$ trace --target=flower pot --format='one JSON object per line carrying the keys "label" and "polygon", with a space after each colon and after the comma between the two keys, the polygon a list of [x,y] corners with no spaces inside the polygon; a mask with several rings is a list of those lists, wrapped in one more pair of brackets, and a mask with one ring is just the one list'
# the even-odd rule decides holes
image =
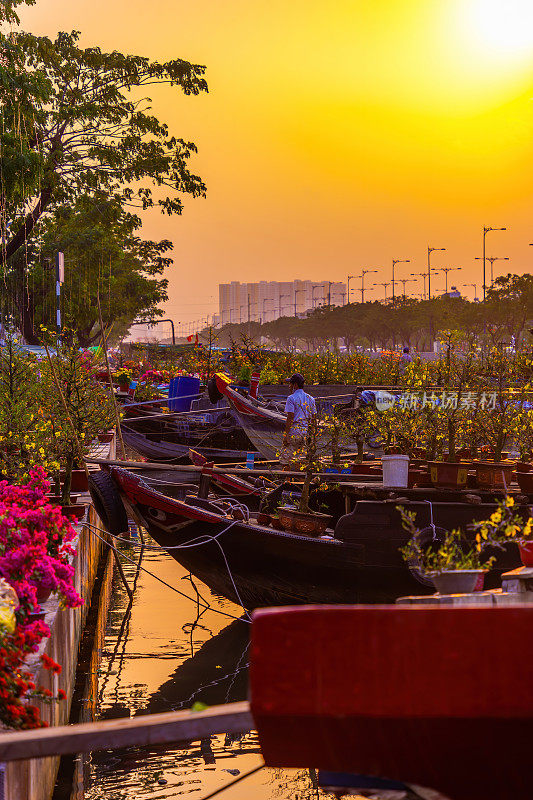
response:
{"label": "flower pot", "polygon": [[478,462],[473,465],[476,470],[476,479],[479,488],[492,489],[502,489],[507,490],[512,482],[513,465],[508,463],[498,462]]}
{"label": "flower pot", "polygon": [[431,573],[429,576],[434,584],[438,594],[465,594],[483,590],[483,581],[486,570],[478,569],[470,570],[454,570]]}
{"label": "flower pot", "polygon": [[314,512],[307,513],[298,511],[294,509],[287,509],[282,507],[278,509],[279,520],[284,530],[296,533],[314,536],[319,536],[325,532],[328,524],[332,518],[331,516]]}
{"label": "flower pot", "polygon": [[519,485],[521,491],[525,494],[533,494],[533,472],[522,472],[517,470],[516,474],[516,478]]}
{"label": "flower pot", "polygon": [[63,516],[73,518],[78,521],[80,521],[84,518],[86,511],[86,505],[61,505]]}
{"label": "flower pot", "polygon": [[[48,502],[59,505],[61,505],[62,501],[62,496],[55,494],[47,494],[46,497]],[[70,505],[74,505],[78,503],[80,495],[79,493],[70,493]]]}
{"label": "flower pot", "polygon": [[533,567],[533,542],[526,544],[518,544],[521,561],[524,567]]}
{"label": "flower pot", "polygon": [[407,488],[408,482],[409,456],[400,454],[386,455],[382,456],[383,480],[383,485],[388,487]]}
{"label": "flower pot", "polygon": [[270,514],[263,512],[258,512],[257,515],[257,520],[258,524],[265,526],[267,526],[271,523],[271,518]]}
{"label": "flower pot", "polygon": [[276,530],[282,531],[286,529],[282,525],[281,521],[277,515],[271,515],[271,519],[270,519],[272,527]]}
{"label": "flower pot", "polygon": [[78,492],[88,492],[88,478],[85,469],[76,469],[72,471],[71,486],[71,490]]}
{"label": "flower pot", "polygon": [[113,432],[105,432],[103,433],[99,433],[98,435],[98,439],[100,443],[107,443],[112,441],[113,437]]}
{"label": "flower pot", "polygon": [[517,461],[515,465],[516,472],[527,473],[533,471],[533,463],[526,461]]}
{"label": "flower pot", "polygon": [[452,462],[440,462],[432,461],[428,463],[430,471],[430,476],[433,486],[441,488],[447,488],[460,489],[466,486],[468,475],[468,465],[464,463]]}
{"label": "flower pot", "polygon": [[46,602],[50,597],[52,592],[53,591],[49,588],[42,587],[37,585],[36,590],[37,601],[40,603]]}

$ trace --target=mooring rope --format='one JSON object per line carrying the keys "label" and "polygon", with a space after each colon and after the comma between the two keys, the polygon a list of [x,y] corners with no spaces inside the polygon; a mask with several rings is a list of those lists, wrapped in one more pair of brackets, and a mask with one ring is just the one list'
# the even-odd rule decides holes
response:
{"label": "mooring rope", "polygon": [[[205,608],[233,620],[238,620],[247,624],[251,624],[251,620],[248,613],[243,604],[237,589],[226,558],[221,547],[222,552],[230,578],[232,582],[237,599],[243,608],[248,618],[238,617],[229,613],[216,608],[205,603],[200,604]],[[85,523],[94,535],[109,546],[113,550],[127,560],[136,565],[136,561],[128,556],[117,548],[107,539],[99,535],[96,531],[98,530],[107,534],[107,532],[89,523]],[[158,581],[183,597],[198,605],[198,601],[165,581],[146,568],[141,566],[142,570]],[[218,534],[217,536],[222,535],[239,521],[233,520],[232,524]],[[186,545],[187,547],[198,546],[208,543],[206,541],[193,545]],[[207,537],[207,541],[216,539],[216,537]],[[131,545],[128,540],[122,540],[127,542]],[[148,548],[151,546],[147,545],[144,547]],[[166,548],[160,548],[162,551]]]}

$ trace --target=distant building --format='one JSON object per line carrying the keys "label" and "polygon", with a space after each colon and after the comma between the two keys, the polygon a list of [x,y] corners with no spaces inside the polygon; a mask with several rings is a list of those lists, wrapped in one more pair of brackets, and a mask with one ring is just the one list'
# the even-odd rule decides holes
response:
{"label": "distant building", "polygon": [[342,282],[297,280],[290,282],[263,281],[256,283],[246,283],[234,282],[219,285],[219,324],[247,322],[247,321],[268,322],[283,316],[302,316],[319,306],[327,305],[344,306],[346,295],[346,285]]}
{"label": "distant building", "polygon": [[441,296],[445,296],[453,298],[461,298],[462,296],[457,287],[453,286],[452,286],[449,292],[446,292]]}

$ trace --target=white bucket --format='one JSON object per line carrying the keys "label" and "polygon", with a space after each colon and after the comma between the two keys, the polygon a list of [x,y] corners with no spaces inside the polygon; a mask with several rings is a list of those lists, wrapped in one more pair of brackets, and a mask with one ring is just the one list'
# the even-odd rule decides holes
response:
{"label": "white bucket", "polygon": [[409,455],[397,455],[386,455],[382,456],[383,479],[383,485],[388,487],[407,488],[408,484]]}

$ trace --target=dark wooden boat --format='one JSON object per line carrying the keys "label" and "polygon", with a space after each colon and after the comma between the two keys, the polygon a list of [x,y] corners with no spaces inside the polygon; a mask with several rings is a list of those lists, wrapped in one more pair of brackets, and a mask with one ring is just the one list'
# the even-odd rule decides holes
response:
{"label": "dark wooden boat", "polygon": [[379,797],[384,783],[370,778],[388,778],[408,785],[394,796],[440,800],[512,800],[531,797],[530,754],[530,733],[533,722],[533,692],[530,667],[533,654],[533,605],[514,606],[328,607],[260,610],[253,615],[250,678],[250,702],[265,764],[270,767],[322,769],[337,772],[352,772],[352,791],[371,787]]}
{"label": "dark wooden boat", "polygon": [[244,520],[235,520],[214,502],[193,497],[181,501],[169,498],[149,487],[138,477],[124,470],[112,468],[110,474],[130,515],[149,532],[151,536],[187,569],[209,586],[212,591],[248,608],[289,603],[322,602],[346,602],[357,597],[357,568],[361,562],[361,548],[356,544],[344,543],[333,538],[313,538],[275,530]]}
{"label": "dark wooden boat", "polygon": [[[255,449],[243,430],[240,422],[230,407],[198,409],[191,411],[164,413],[158,406],[157,400],[154,404],[125,404],[124,409],[125,416],[123,426],[131,440],[136,437],[138,446],[146,457],[155,459],[163,457],[181,460],[186,457],[189,448],[204,450],[216,455],[215,460],[220,463],[226,460],[236,460],[233,456],[226,458],[220,455],[221,451],[244,454]],[[141,452],[135,445],[131,444],[132,448]]]}
{"label": "dark wooden boat", "polygon": [[[124,423],[122,423],[122,435],[126,445],[140,455],[150,460],[168,463],[190,463],[189,451],[192,446],[188,441],[188,437],[184,437],[183,442],[173,441],[178,437],[174,434],[169,434],[149,432],[141,432]],[[237,450],[218,447],[211,447],[194,444],[195,449],[203,455],[207,460],[216,463],[232,463],[246,461],[248,450]]]}
{"label": "dark wooden boat", "polygon": [[[414,567],[408,568],[397,549],[407,542],[407,534],[403,531],[396,501],[358,502],[353,512],[342,517],[329,535],[317,538],[275,530],[246,519],[247,509],[232,508],[232,504],[188,496],[183,500],[173,499],[147,484],[138,476],[123,469],[111,468],[109,478],[129,513],[171,555],[216,593],[248,608],[293,603],[311,603],[390,602],[403,595],[433,593],[434,587]],[[433,503],[433,518],[438,530],[444,520],[464,526],[470,521],[483,518],[494,510],[494,505],[473,507],[467,504]],[[487,575],[487,588],[497,586],[502,571],[514,568],[519,562],[518,552],[510,549],[497,554],[496,567]],[[417,512],[419,524],[430,523],[428,503],[408,502],[406,507]]]}

